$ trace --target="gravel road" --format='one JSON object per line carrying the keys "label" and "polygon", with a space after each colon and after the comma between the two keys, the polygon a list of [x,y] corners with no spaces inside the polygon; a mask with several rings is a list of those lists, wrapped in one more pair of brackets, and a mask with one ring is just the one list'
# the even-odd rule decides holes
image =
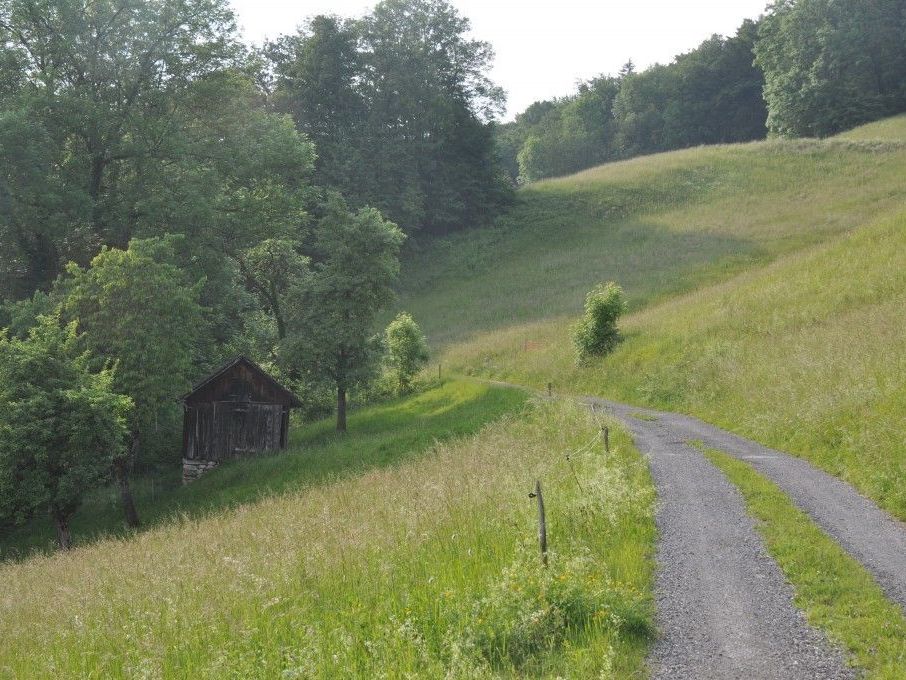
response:
{"label": "gravel road", "polygon": [[803,459],[771,449],[688,416],[633,408],[601,400],[600,404],[605,405],[623,420],[639,422],[631,414],[643,413],[656,418],[658,423],[684,441],[698,440],[747,462],[783,489],[797,505],[871,573],[888,596],[906,609],[906,525],[894,518],[845,482],[814,467]]}
{"label": "gravel road", "polygon": [[719,429],[690,436],[691,423],[648,411],[657,420],[643,420],[632,416],[641,410],[590,398],[586,402],[604,407],[629,425],[639,450],[648,455],[659,498],[656,520],[659,532],[656,585],[658,637],[649,659],[653,677],[673,680],[719,678],[816,678],[827,679],[856,677],[854,672],[846,666],[840,651],[832,647],[820,632],[810,627],[792,602],[793,593],[776,563],[768,554],[751,518],[746,514],[742,495],[700,452],[685,443],[692,438],[718,437]]}

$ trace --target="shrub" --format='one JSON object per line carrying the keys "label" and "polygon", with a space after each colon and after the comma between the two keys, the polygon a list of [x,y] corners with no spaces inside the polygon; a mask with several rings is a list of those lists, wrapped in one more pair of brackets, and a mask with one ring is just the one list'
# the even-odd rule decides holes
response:
{"label": "shrub", "polygon": [[612,351],[620,340],[620,335],[616,324],[618,319],[626,309],[625,297],[622,288],[614,282],[608,282],[597,286],[589,292],[586,298],[583,318],[573,327],[573,337],[577,352],[577,361],[581,363],[594,356],[602,356]]}
{"label": "shrub", "polygon": [[402,312],[389,324],[385,332],[386,336],[387,364],[396,383],[397,388],[400,393],[405,393],[410,390],[414,376],[425,366],[429,357],[427,340],[416,322],[408,313]]}

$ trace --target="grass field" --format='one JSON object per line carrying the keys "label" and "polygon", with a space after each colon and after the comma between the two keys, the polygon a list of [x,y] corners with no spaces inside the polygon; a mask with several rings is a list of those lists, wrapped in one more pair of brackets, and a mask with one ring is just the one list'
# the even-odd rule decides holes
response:
{"label": "grass field", "polygon": [[[516,215],[548,192],[558,195],[552,204],[576,203],[560,222],[548,217],[544,227],[529,218],[524,250],[508,237],[481,246],[483,260],[497,264],[475,272],[465,296],[447,277],[424,283],[425,294],[404,301],[429,330],[448,324],[447,301],[461,320],[454,332],[435,336],[445,347],[441,360],[449,369],[541,387],[551,381],[559,391],[596,394],[642,405],[688,412],[773,446],[797,453],[850,482],[900,518],[906,519],[906,279],[906,148],[898,142],[832,140],[766,143],[698,149],[617,164],[529,188]],[[596,281],[615,279],[627,288],[633,311],[622,323],[626,340],[611,356],[577,369],[569,334],[587,289]],[[633,243],[630,226],[643,218],[596,217],[586,210],[597,199],[602,205],[622,190],[639,197],[624,202],[660,229],[652,242]],[[535,253],[536,265],[561,259],[562,267],[512,267],[525,251]],[[898,128],[906,140],[906,117],[878,124],[890,136]],[[666,188],[684,183],[686,193],[671,194]],[[710,176],[713,184],[702,189],[702,176]],[[495,293],[481,298],[479,288]],[[468,260],[467,249],[455,257]]]}
{"label": "grass field", "polygon": [[[420,457],[401,456],[397,462],[193,519],[185,517],[129,538],[103,540],[68,552],[0,566],[0,677],[21,678],[153,677],[234,678],[449,677],[638,677],[652,626],[653,491],[646,466],[622,431],[617,431],[611,454],[605,456],[592,415],[575,405],[535,401],[471,434],[431,445]],[[541,567],[538,554],[535,502],[527,496],[537,478],[543,481],[549,522],[550,567]],[[422,396],[398,406],[423,412]]]}
{"label": "grass field", "polygon": [[[212,472],[189,486],[182,486],[179,466],[175,465],[169,475],[139,478],[134,483],[137,506],[144,523],[151,526],[169,522],[180,516],[201,516],[277,494],[363,473],[371,469],[397,464],[422,454],[438,441],[475,433],[486,424],[521,408],[527,398],[523,393],[469,381],[447,381],[415,397],[372,407],[350,414],[348,436],[336,435],[330,419],[292,429],[288,452],[238,461]],[[108,535],[125,535],[118,491],[108,488],[92,494],[74,518],[73,535],[76,544]],[[15,531],[0,535],[0,559],[29,554],[35,550],[55,550],[54,532],[48,518],[41,517]]]}
{"label": "grass field", "polygon": [[[616,279],[626,290],[634,310],[767,263],[782,255],[826,240],[901,210],[906,194],[901,178],[906,174],[906,143],[832,140],[778,141],[692,149],[608,164],[570,177],[539,182],[519,191],[517,206],[492,229],[460,233],[426,247],[405,263],[399,306],[413,314],[435,345],[448,345],[471,339],[482,345],[481,333],[545,320],[560,324],[580,311],[585,293],[598,281]],[[901,125],[906,140],[906,117]]]}

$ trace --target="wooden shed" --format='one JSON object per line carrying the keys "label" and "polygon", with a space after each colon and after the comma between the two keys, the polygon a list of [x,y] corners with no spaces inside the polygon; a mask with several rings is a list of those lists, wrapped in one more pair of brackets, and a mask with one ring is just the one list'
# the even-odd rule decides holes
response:
{"label": "wooden shed", "polygon": [[301,406],[299,399],[247,357],[240,356],[228,362],[195,386],[192,391],[183,396],[184,411],[183,458],[183,483],[189,482],[226,460],[266,451],[284,449],[287,443],[290,409]]}

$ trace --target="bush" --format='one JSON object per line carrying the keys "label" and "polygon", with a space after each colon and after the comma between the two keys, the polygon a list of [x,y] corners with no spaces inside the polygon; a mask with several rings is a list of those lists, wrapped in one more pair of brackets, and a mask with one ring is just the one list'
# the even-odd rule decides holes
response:
{"label": "bush", "polygon": [[602,356],[613,350],[620,340],[620,335],[616,324],[618,319],[627,309],[623,289],[613,281],[595,287],[586,297],[584,316],[573,328],[573,337],[577,352],[577,361],[581,363],[594,356]]}
{"label": "bush", "polygon": [[429,357],[427,341],[415,320],[408,313],[402,312],[389,324],[385,332],[386,336],[385,340],[387,353],[386,361],[400,394],[407,393],[411,388],[413,378],[426,364]]}

